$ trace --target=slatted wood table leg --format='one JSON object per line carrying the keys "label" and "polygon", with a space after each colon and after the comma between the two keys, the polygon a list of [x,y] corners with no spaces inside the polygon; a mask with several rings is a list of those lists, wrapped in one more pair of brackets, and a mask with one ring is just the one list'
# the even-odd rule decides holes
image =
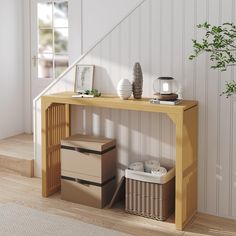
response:
{"label": "slatted wood table leg", "polygon": [[59,190],[61,185],[61,172],[60,149],[60,140],[70,135],[70,106],[63,104],[52,104],[45,102],[47,101],[42,100],[42,104],[41,108],[42,112],[42,194],[44,197],[48,197]]}

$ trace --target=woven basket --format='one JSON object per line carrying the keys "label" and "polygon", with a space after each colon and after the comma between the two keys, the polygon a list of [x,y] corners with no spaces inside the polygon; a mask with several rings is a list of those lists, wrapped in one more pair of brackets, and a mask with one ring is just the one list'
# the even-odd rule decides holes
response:
{"label": "woven basket", "polygon": [[165,176],[161,178],[157,178],[150,174],[136,171],[126,170],[126,176],[125,207],[125,211],[132,214],[139,215],[145,217],[163,221],[167,219],[170,215],[174,213],[175,207],[175,168],[171,168]]}

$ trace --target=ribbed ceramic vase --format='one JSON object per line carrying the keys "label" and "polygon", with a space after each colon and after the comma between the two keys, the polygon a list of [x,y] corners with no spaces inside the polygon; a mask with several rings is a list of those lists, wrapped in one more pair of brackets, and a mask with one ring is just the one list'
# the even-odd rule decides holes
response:
{"label": "ribbed ceramic vase", "polygon": [[143,76],[141,67],[140,63],[136,62],[138,63],[135,63],[133,70],[133,81],[132,85],[133,95],[135,99],[140,99],[142,98],[143,86]]}
{"label": "ribbed ceramic vase", "polygon": [[127,79],[123,79],[121,80],[120,80],[118,84],[117,89],[118,96],[122,99],[126,100],[127,99],[131,96],[132,92],[132,86],[129,80]]}

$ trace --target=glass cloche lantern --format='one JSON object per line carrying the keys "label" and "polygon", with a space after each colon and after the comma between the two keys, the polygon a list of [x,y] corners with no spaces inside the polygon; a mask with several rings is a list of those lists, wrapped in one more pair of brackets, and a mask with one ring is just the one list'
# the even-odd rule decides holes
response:
{"label": "glass cloche lantern", "polygon": [[160,77],[156,79],[155,79],[153,84],[154,92],[162,95],[166,95],[175,93],[174,88],[174,78],[170,77]]}

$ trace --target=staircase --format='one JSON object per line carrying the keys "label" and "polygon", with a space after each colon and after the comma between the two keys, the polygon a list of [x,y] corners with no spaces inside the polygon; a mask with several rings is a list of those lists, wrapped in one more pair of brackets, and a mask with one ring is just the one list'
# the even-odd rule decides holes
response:
{"label": "staircase", "polygon": [[29,134],[19,134],[21,135],[14,136],[6,139],[0,140],[0,167],[3,168],[12,170],[24,176],[29,177],[33,177],[34,175],[34,156],[33,139],[33,135]]}

